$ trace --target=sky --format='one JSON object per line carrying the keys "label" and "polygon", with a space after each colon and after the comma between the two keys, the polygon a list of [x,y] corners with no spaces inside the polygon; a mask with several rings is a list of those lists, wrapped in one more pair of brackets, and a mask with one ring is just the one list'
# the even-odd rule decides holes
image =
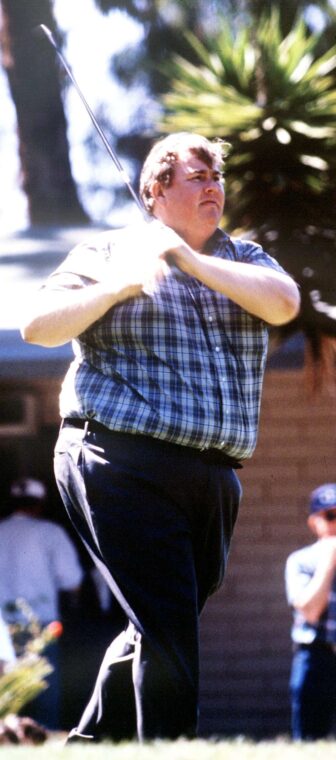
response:
{"label": "sky", "polygon": [[[122,127],[140,95],[128,93],[126,103],[125,92],[109,77],[108,68],[111,55],[136,42],[141,36],[141,27],[120,10],[105,16],[98,12],[93,0],[80,0],[80,13],[78,13],[79,3],[72,0],[54,0],[54,13],[60,30],[66,33],[67,39],[63,52],[93,112],[102,108],[112,125]],[[93,220],[110,223],[111,219],[104,215],[110,207],[111,195],[108,188],[118,181],[116,170],[103,145],[94,162],[89,161],[84,144],[85,139],[92,131],[92,124],[76,91],[70,83],[65,96],[65,107],[68,123],[68,137],[70,145],[70,158],[74,177],[79,186],[83,202]],[[26,228],[28,224],[27,205],[24,193],[20,189],[20,169],[17,151],[16,120],[15,111],[9,93],[6,75],[0,65],[0,96],[1,108],[0,143],[0,235]],[[83,189],[88,179],[101,185],[101,190],[92,197],[87,195]],[[97,146],[100,139],[97,135]]]}

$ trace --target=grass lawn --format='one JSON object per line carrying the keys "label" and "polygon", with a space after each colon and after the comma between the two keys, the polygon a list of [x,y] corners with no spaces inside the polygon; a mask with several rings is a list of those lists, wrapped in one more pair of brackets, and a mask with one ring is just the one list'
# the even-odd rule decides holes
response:
{"label": "grass lawn", "polygon": [[245,739],[241,739],[213,741],[197,740],[191,741],[180,740],[175,742],[156,742],[146,745],[140,745],[133,743],[114,745],[106,743],[92,746],[80,745],[73,745],[65,748],[62,739],[53,738],[40,747],[18,746],[6,746],[0,747],[0,760],[56,760],[60,758],[66,760],[336,760],[336,742],[293,743],[282,739],[255,743]]}

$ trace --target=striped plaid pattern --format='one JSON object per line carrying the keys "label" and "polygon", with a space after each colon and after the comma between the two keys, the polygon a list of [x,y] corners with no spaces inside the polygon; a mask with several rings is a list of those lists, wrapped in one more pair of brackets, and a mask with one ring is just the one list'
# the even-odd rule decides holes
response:
{"label": "striped plaid pattern", "polygon": [[[251,456],[256,443],[262,381],[267,349],[268,330],[262,321],[248,314],[226,297],[207,288],[193,278],[171,266],[169,276],[141,296],[118,304],[74,341],[75,357],[64,382],[61,398],[61,417],[93,417],[114,431],[146,434],[185,446],[220,449],[233,457],[244,459]],[[97,244],[78,246],[51,280],[51,287],[77,287],[85,282],[83,273],[92,271],[95,262],[119,253],[112,232],[99,237]],[[257,245],[252,242],[232,239],[218,229],[212,239],[209,252],[214,256],[258,264],[283,271],[280,266]]]}

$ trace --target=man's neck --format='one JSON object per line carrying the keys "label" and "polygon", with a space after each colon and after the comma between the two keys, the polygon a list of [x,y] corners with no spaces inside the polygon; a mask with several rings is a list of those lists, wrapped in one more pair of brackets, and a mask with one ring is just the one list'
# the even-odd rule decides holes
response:
{"label": "man's neck", "polygon": [[204,251],[208,248],[208,253],[210,253],[210,242],[216,230],[214,230],[208,235],[196,235],[191,231],[187,231],[182,230],[174,229],[175,232],[180,235],[180,236],[190,248],[196,252],[202,253]]}

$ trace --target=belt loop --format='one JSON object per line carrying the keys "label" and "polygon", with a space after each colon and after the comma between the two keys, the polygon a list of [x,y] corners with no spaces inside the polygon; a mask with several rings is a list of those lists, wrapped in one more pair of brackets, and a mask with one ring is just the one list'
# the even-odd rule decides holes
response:
{"label": "belt loop", "polygon": [[86,436],[88,432],[89,428],[89,422],[91,421],[87,420],[86,419],[84,426],[84,436]]}

